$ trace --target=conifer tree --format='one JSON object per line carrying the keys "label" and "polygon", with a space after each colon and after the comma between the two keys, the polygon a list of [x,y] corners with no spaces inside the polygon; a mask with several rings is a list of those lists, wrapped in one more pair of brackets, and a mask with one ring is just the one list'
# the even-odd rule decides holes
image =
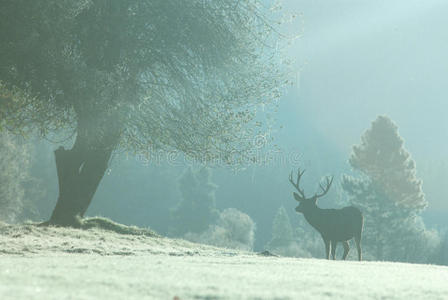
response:
{"label": "conifer tree", "polygon": [[293,235],[293,230],[290,221],[289,217],[284,207],[282,205],[277,211],[273,221],[272,228],[272,237],[271,241],[267,244],[266,249],[274,249],[280,247],[286,247],[290,245],[294,240]]}
{"label": "conifer tree", "polygon": [[409,260],[410,247],[415,247],[421,234],[425,229],[419,215],[428,204],[422,190],[422,181],[416,177],[416,166],[408,151],[404,147],[404,142],[398,133],[398,129],[392,120],[385,116],[379,116],[361,138],[361,143],[354,146],[349,162],[353,169],[361,174],[360,178],[344,176],[342,182],[342,187],[349,196],[349,200],[352,204],[361,208],[365,217],[365,232],[363,236],[364,243],[372,256],[378,259]]}
{"label": "conifer tree", "polygon": [[171,233],[178,236],[181,236],[188,232],[195,233],[201,233],[205,230],[218,219],[219,214],[216,208],[215,192],[218,186],[211,182],[211,171],[207,168],[202,168],[198,171],[194,171],[189,167],[179,180],[179,188],[181,195],[181,199],[175,208],[171,211],[172,223]]}

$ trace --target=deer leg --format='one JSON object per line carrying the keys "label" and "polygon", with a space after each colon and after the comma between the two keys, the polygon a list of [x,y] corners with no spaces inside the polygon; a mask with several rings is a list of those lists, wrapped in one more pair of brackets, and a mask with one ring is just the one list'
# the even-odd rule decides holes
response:
{"label": "deer leg", "polygon": [[344,250],[343,256],[342,259],[345,260],[348,254],[350,249],[350,246],[348,242],[349,241],[345,241],[341,244],[343,244]]}
{"label": "deer leg", "polygon": [[362,260],[362,256],[361,241],[361,237],[359,236],[360,237],[355,237],[355,241],[357,248],[359,262],[360,261]]}
{"label": "deer leg", "polygon": [[337,243],[337,241],[331,241],[331,251],[332,259],[335,260],[335,255]]}
{"label": "deer leg", "polygon": [[326,259],[329,259],[330,247],[330,241],[325,239],[324,238],[325,247],[326,255]]}

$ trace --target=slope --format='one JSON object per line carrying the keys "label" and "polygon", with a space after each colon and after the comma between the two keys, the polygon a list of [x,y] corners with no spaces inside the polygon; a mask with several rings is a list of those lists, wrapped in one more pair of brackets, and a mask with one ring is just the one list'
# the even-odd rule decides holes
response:
{"label": "slope", "polygon": [[381,262],[330,261],[314,259],[299,259],[264,256],[258,254],[195,244],[182,240],[163,238],[147,230],[108,223],[108,227],[92,225],[90,229],[73,229],[49,227],[39,227],[31,224],[19,225],[0,224],[0,299],[424,299],[448,299],[448,268],[439,266]]}

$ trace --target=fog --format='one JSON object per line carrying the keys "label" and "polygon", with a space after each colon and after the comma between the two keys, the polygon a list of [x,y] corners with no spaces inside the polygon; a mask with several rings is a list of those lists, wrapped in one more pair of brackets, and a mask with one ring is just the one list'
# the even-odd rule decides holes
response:
{"label": "fog", "polygon": [[[288,181],[289,172],[299,166],[307,169],[307,190],[311,192],[317,189],[317,183],[321,176],[332,174],[338,179],[342,173],[351,173],[351,168],[347,161],[353,145],[359,143],[361,135],[378,115],[387,115],[395,122],[408,150],[417,164],[417,176],[423,180],[423,188],[429,204],[423,215],[428,226],[447,227],[448,203],[441,176],[448,175],[446,154],[448,150],[448,122],[445,117],[448,94],[446,89],[448,38],[446,30],[448,23],[443,12],[448,5],[445,1],[389,1],[370,2],[338,1],[331,3],[324,1],[285,1],[284,8],[298,14],[290,32],[302,34],[287,51],[294,57],[294,70],[297,74],[295,85],[289,88],[281,99],[275,119],[280,128],[274,134],[274,141],[281,149],[267,165],[249,165],[246,170],[235,172],[226,168],[214,168],[212,181],[217,184],[216,199],[218,209],[234,207],[251,216],[256,224],[255,250],[262,250],[270,238],[273,217],[281,204],[286,208],[294,225],[298,226],[297,219],[304,218],[293,211],[296,204],[291,195],[293,190]],[[176,189],[178,179],[190,163],[177,156],[175,162],[167,155],[160,155],[162,160],[168,158],[169,162],[143,161],[137,157],[129,157],[125,167],[119,162],[114,163],[101,186],[89,211],[90,215],[101,214],[123,222],[145,226],[167,233],[169,224],[169,211],[181,198]],[[334,193],[319,202],[324,207],[338,207],[336,197],[345,198]]]}
{"label": "fog", "polygon": [[378,114],[386,114],[396,121],[409,149],[417,161],[423,163],[429,159],[444,159],[447,148],[446,140],[447,124],[444,117],[444,108],[446,104],[445,77],[448,64],[446,53],[448,46],[446,23],[443,12],[447,5],[445,1],[376,1],[375,3],[367,1],[340,1],[329,4],[322,1],[305,1],[290,7],[303,13],[303,36],[292,51],[296,54],[300,74],[297,94],[290,93],[287,100],[297,98],[295,109],[310,117],[312,125],[344,152],[357,140],[369,121],[374,119]]}
{"label": "fog", "polygon": [[[309,125],[338,151],[348,153],[352,144],[356,143],[369,122],[380,114],[388,115],[396,122],[409,150],[416,162],[418,174],[423,180],[423,189],[431,203],[425,213],[427,222],[433,223],[433,216],[439,222],[445,222],[448,208],[442,182],[441,173],[429,171],[446,164],[448,122],[445,117],[447,92],[445,88],[448,63],[446,57],[448,42],[446,28],[447,22],[443,12],[448,4],[443,1],[358,1],[341,1],[329,3],[322,1],[304,1],[296,3],[288,2],[289,7],[303,14],[303,35],[293,50],[300,68],[298,89],[290,92],[287,97],[289,109],[297,112],[296,121],[287,120],[298,124],[287,129],[295,128],[304,117]],[[293,137],[294,133],[290,131],[289,136]]]}
{"label": "fog", "polygon": [[[224,165],[205,165],[187,160],[179,153],[161,153],[148,158],[123,152],[115,152],[110,166],[103,179],[87,212],[88,216],[104,216],[121,223],[150,228],[163,235],[180,237],[171,231],[173,211],[183,197],[179,180],[190,169],[197,173],[204,167],[210,168],[210,182],[217,186],[206,191],[220,212],[233,207],[250,217],[255,225],[252,250],[263,251],[272,238],[272,229],[274,217],[281,206],[285,208],[294,230],[303,229],[315,240],[319,237],[295,210],[297,203],[291,195],[294,190],[288,179],[289,174],[299,167],[307,170],[302,184],[309,195],[318,190],[318,182],[324,175],[333,175],[335,179],[331,192],[317,202],[320,207],[341,207],[350,200],[341,187],[342,174],[358,176],[349,163],[353,145],[360,144],[362,135],[380,114],[389,117],[395,124],[407,150],[416,164],[416,176],[423,181],[423,191],[429,206],[421,213],[427,230],[437,229],[441,237],[448,226],[448,199],[444,184],[448,175],[448,121],[446,117],[448,93],[447,87],[448,67],[448,20],[446,16],[447,2],[410,0],[392,1],[303,1],[285,0],[283,6],[284,10],[296,15],[293,21],[283,26],[287,36],[299,35],[285,51],[293,60],[291,67],[294,83],[286,88],[278,104],[278,112],[272,113],[276,124],[272,132],[273,144],[267,144],[263,139],[256,148],[260,155],[270,155],[272,159],[262,163],[247,164],[243,170],[236,170]],[[48,220],[57,199],[57,175],[52,151],[59,145],[46,142],[36,142],[32,162],[32,175],[40,180],[41,194],[33,204],[35,212],[30,217],[36,220]],[[323,244],[318,244],[317,253],[307,249],[312,256],[324,257]]]}

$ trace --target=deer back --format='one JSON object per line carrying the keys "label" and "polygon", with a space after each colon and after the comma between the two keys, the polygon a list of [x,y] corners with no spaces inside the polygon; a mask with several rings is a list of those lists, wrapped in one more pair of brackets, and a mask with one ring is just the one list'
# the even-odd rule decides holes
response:
{"label": "deer back", "polygon": [[363,219],[361,212],[356,207],[350,206],[339,209],[322,209],[315,206],[315,208],[311,210],[307,210],[303,211],[304,216],[308,223],[316,229],[322,236],[325,239],[337,241],[345,241],[350,239],[357,235],[362,227]]}

